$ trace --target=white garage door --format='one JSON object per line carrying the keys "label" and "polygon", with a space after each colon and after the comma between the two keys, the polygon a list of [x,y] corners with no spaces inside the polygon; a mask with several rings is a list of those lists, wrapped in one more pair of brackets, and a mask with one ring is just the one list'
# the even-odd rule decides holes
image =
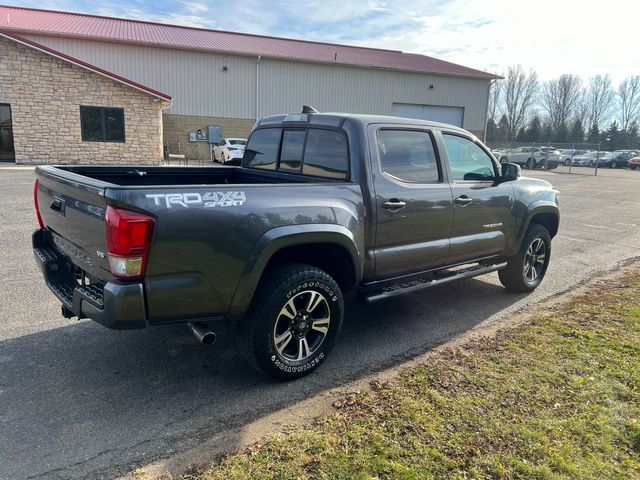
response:
{"label": "white garage door", "polygon": [[400,103],[394,103],[392,106],[392,115],[398,117],[411,118],[434,121],[445,123],[461,127],[463,126],[464,111],[463,107],[434,106],[430,105],[406,104]]}

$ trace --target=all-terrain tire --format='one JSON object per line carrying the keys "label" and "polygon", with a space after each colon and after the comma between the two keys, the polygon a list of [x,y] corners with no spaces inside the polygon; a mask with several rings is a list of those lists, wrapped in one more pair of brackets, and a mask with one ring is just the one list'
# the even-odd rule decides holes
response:
{"label": "all-terrain tire", "polygon": [[[533,291],[540,284],[546,273],[549,263],[551,251],[551,239],[548,231],[544,226],[537,224],[531,223],[525,235],[519,250],[515,255],[509,258],[507,267],[498,272],[500,281],[505,288],[510,291],[524,293]],[[535,268],[534,272],[531,271]]]}
{"label": "all-terrain tire", "polygon": [[[260,283],[248,312],[238,324],[238,341],[241,353],[250,365],[262,372],[276,379],[285,381],[297,379],[310,373],[326,360],[333,348],[342,326],[344,314],[344,304],[341,290],[333,278],[325,272],[315,267],[304,264],[291,264],[276,268],[265,276]],[[288,331],[290,338],[285,347],[281,347],[287,336]],[[309,311],[305,308],[317,302],[317,306]],[[296,312],[293,320],[288,316]]]}

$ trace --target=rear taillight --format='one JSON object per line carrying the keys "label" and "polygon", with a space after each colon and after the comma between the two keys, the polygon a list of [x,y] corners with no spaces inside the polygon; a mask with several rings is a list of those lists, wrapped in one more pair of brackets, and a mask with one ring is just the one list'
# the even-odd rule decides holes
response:
{"label": "rear taillight", "polygon": [[105,215],[105,233],[107,254],[111,273],[118,278],[127,279],[138,279],[144,276],[151,241],[155,223],[154,219],[148,215],[108,206]]}
{"label": "rear taillight", "polygon": [[33,194],[34,200],[34,204],[38,223],[41,230],[45,228],[44,223],[41,216],[39,207],[38,196],[39,184],[39,180],[36,180],[34,186],[34,190]]}

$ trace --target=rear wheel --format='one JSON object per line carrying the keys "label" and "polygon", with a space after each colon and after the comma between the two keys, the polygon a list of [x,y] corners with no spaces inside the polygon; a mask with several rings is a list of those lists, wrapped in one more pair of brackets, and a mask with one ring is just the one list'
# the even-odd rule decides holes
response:
{"label": "rear wheel", "polygon": [[526,163],[526,167],[531,170],[533,170],[535,167],[535,161],[533,158],[529,158]]}
{"label": "rear wheel", "polygon": [[301,264],[294,264],[277,268],[263,279],[257,291],[252,305],[244,319],[240,322],[238,332],[241,351],[249,364],[268,375],[281,380],[292,380],[304,376],[317,368],[328,356],[334,346],[342,325],[344,310],[342,294],[336,282],[325,272],[312,266]]}
{"label": "rear wheel", "polygon": [[540,284],[546,273],[550,258],[551,248],[551,241],[549,233],[546,228],[538,224],[531,224],[526,233],[518,253],[508,259],[508,264],[506,268],[499,271],[499,278],[503,286],[510,291],[519,292],[529,292],[534,290]]}
{"label": "rear wheel", "polygon": [[567,167],[571,165],[571,159],[567,158],[568,159],[565,159],[564,164],[566,167],[567,165]]}
{"label": "rear wheel", "polygon": [[618,168],[618,163],[615,161],[614,160],[611,164],[611,168],[616,169]]}

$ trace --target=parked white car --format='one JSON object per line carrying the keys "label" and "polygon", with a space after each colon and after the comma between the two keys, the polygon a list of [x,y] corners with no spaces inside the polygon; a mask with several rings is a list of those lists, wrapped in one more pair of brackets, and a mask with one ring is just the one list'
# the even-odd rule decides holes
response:
{"label": "parked white car", "polygon": [[246,139],[240,138],[223,138],[221,142],[217,144],[213,147],[213,153],[214,161],[224,164],[231,163],[235,163],[239,164],[243,157],[247,141]]}
{"label": "parked white car", "polygon": [[565,149],[560,151],[563,161],[564,166],[570,166],[573,161],[573,165],[580,165],[576,161],[577,158],[589,152],[588,150]]}
{"label": "parked white car", "polygon": [[507,155],[508,162],[518,164],[528,169],[543,168],[554,169],[561,163],[561,156],[559,151],[552,147],[519,147],[510,151]]}

